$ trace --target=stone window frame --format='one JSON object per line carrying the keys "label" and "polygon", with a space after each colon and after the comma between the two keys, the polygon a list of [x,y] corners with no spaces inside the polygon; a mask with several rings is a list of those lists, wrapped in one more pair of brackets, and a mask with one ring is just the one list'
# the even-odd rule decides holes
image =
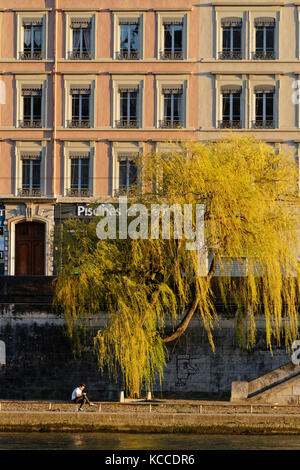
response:
{"label": "stone window frame", "polygon": [[[95,153],[95,146],[90,142],[71,142],[66,141],[64,144],[63,155],[64,153],[64,169],[63,186],[62,191],[63,197],[68,197],[68,191],[71,187],[71,157],[72,153],[77,154],[81,153],[85,155],[89,154],[89,185],[90,197],[93,197],[94,193],[94,175]],[[75,197],[70,197],[74,202]],[[83,197],[77,196],[81,199]]]}
{"label": "stone window frame", "polygon": [[[83,78],[82,75],[71,75],[64,74],[64,95],[63,118],[63,127],[69,129],[68,122],[72,120],[72,96],[70,92],[72,87],[90,87],[91,92],[90,95],[90,129],[95,127],[96,94],[96,76],[92,75],[85,75],[89,78]],[[74,131],[82,130],[84,128],[73,128]]]}
{"label": "stone window frame", "polygon": [[[75,61],[81,62],[85,60],[89,62],[96,59],[96,46],[97,28],[96,13],[90,12],[71,12],[67,11],[69,12],[65,12],[64,20],[65,32],[65,60],[69,60],[72,62],[77,62]],[[76,19],[81,18],[87,19],[91,21],[91,55],[91,59],[70,59],[70,55],[73,50],[73,40],[71,24],[72,19]]]}
{"label": "stone window frame", "polygon": [[[0,11],[0,29],[2,32],[2,24],[3,18],[2,20],[3,14],[4,13]],[[2,42],[3,40],[0,36],[0,49],[2,46]]]}
{"label": "stone window frame", "polygon": [[280,128],[279,115],[279,107],[280,77],[275,74],[274,78],[270,78],[270,75],[256,76],[251,76],[250,74],[249,81],[249,128],[254,129],[252,124],[255,120],[256,117],[255,112],[255,105],[256,107],[255,98],[256,100],[255,91],[255,87],[261,85],[274,86],[274,105],[273,103],[274,114],[273,116],[275,124],[273,129],[262,128],[260,129],[255,127],[255,131],[268,131]]}
{"label": "stone window frame", "polygon": [[[279,47],[280,41],[279,42],[280,34],[280,10],[274,6],[272,7],[268,7],[252,8],[249,12],[249,32],[250,30],[249,39],[249,48],[248,46],[249,54],[249,59],[254,60],[253,56],[255,52],[256,48],[256,42],[255,38],[256,36],[255,19],[263,17],[275,18],[275,33],[274,42],[275,56],[275,60],[279,60],[280,56],[280,51]],[[264,61],[260,59],[257,61],[261,62]],[[270,62],[274,62],[273,58]]]}
{"label": "stone window frame", "polygon": [[[144,77],[135,75],[130,76],[126,75],[122,76],[118,75],[112,75],[111,79],[112,83],[112,108],[111,127],[118,129],[116,121],[120,120],[120,105],[119,88],[123,86],[138,86],[138,116],[139,128],[143,128],[143,121],[144,99]],[[126,128],[126,130],[135,130],[137,129],[132,129]]]}
{"label": "stone window frame", "polygon": [[297,23],[296,40],[296,46],[297,50],[296,59],[300,60],[300,5],[299,5],[295,8],[297,8]]}
{"label": "stone window frame", "polygon": [[295,77],[294,81],[292,85],[293,90],[292,93],[293,98],[293,103],[296,108],[297,124],[297,128],[300,129],[300,74],[294,73]]}
{"label": "stone window frame", "polygon": [[[47,42],[48,34],[48,13],[43,11],[39,12],[16,12],[16,39],[17,37],[16,46],[16,50],[15,52],[17,60],[21,60],[23,62],[30,62],[30,60],[23,60],[19,57],[23,53],[24,47],[24,35],[23,20],[31,18],[42,19],[42,32],[43,30],[42,39],[42,60],[46,60],[48,57],[48,46]],[[37,63],[39,60],[30,59]]]}
{"label": "stone window frame", "polygon": [[297,144],[295,155],[296,162],[298,166],[298,194],[300,197],[300,141],[295,141],[296,146]]}
{"label": "stone window frame", "polygon": [[[129,11],[123,12],[114,11],[113,14],[113,51],[112,49],[113,56],[113,60],[119,60],[120,62],[124,62],[128,60],[130,62],[143,60],[144,58],[145,31],[145,12],[134,12]],[[118,54],[120,51],[120,26],[119,21],[122,19],[139,19],[139,59],[118,59]]]}
{"label": "stone window frame", "polygon": [[[48,127],[48,112],[47,114],[48,106],[48,80],[46,75],[15,75],[16,91],[16,97],[15,128],[21,128],[20,123],[23,119],[23,108],[22,87],[28,85],[26,86],[34,85],[42,87],[42,98],[41,115],[42,127],[37,129],[41,130]],[[35,129],[31,128],[22,128],[22,130],[28,130],[32,131]]]}
{"label": "stone window frame", "polygon": [[[155,119],[155,126],[157,129],[161,129],[160,125],[160,121],[163,120],[164,112],[164,100],[162,90],[163,86],[169,85],[174,86],[182,86],[183,90],[182,117],[183,124],[183,128],[188,128],[188,77],[185,75],[160,75],[155,77],[156,87],[156,103],[155,110],[156,108]],[[177,128],[173,129],[172,128],[168,130],[178,130]]]}
{"label": "stone window frame", "polygon": [[[219,60],[219,55],[222,51],[222,29],[221,22],[222,18],[231,17],[241,17],[242,21],[242,60],[253,60],[253,52],[255,52],[255,28],[254,24],[255,18],[264,17],[273,17],[276,19],[275,38],[275,60],[280,58],[279,44],[280,30],[279,31],[280,19],[280,6],[272,5],[268,6],[250,5],[225,6],[219,5],[214,5],[214,31],[215,43],[214,58]],[[300,28],[299,30],[299,45],[300,43]],[[300,57],[300,49],[299,51],[299,59]]]}
{"label": "stone window frame", "polygon": [[[169,18],[179,19],[183,21],[182,42],[183,60],[188,60],[188,33],[189,17],[188,12],[181,12],[167,11],[157,11],[156,14],[157,36],[157,47],[156,54],[157,60],[161,60],[164,62],[170,62],[170,60],[161,58],[161,54],[163,50],[164,42],[164,30],[163,23],[164,19]],[[179,62],[181,60],[171,59],[171,61]]]}
{"label": "stone window frame", "polygon": [[[136,155],[144,153],[144,145],[139,142],[113,142],[111,150],[112,162],[112,173],[111,196],[116,198],[116,195],[119,190],[119,157],[123,154],[129,154]],[[139,183],[140,179],[140,171],[137,176]]]}
{"label": "stone window frame", "polygon": [[[241,43],[242,57],[241,61],[247,59],[247,40],[246,42],[247,34],[247,8],[242,6],[234,7],[228,7],[214,6],[214,21],[215,39],[215,43],[214,58],[217,60],[223,60],[219,58],[223,48],[223,42],[222,25],[221,23],[223,18],[232,17],[237,17],[241,18],[242,22]],[[228,62],[228,60],[224,60],[224,62]],[[238,60],[234,60],[234,62],[238,62]]]}
{"label": "stone window frame", "polygon": [[35,154],[40,153],[41,164],[40,171],[40,187],[41,197],[46,195],[47,187],[46,183],[47,179],[46,171],[47,167],[47,144],[44,142],[34,141],[30,142],[26,141],[17,141],[15,145],[15,173],[13,194],[16,196],[20,196],[18,192],[21,187],[22,189],[22,153],[28,153],[32,152]]}
{"label": "stone window frame", "polygon": [[[219,130],[219,124],[222,120],[223,116],[222,111],[222,87],[235,85],[241,87],[241,96],[240,111],[241,129],[246,128],[246,99],[247,85],[245,79],[236,75],[228,76],[217,75],[215,79],[215,93],[216,99],[215,118],[214,127]],[[226,131],[227,129],[223,129],[221,131]],[[233,129],[228,129],[230,131]]]}

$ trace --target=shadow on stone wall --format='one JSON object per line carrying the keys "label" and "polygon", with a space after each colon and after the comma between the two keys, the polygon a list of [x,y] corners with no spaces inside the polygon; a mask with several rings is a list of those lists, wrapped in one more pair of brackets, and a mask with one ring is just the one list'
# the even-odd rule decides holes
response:
{"label": "shadow on stone wall", "polygon": [[[53,290],[52,282],[54,278],[38,277],[0,277],[0,340],[5,342],[6,350],[6,365],[0,368],[0,399],[33,399],[69,400],[72,390],[81,381],[86,382],[91,400],[118,400],[122,382],[115,383],[107,375],[101,376],[91,344],[87,346],[81,358],[73,358],[70,340],[64,333],[64,323],[63,316],[53,310],[51,305]],[[230,399],[232,381],[250,381],[290,361],[290,358],[284,348],[274,348],[272,356],[266,347],[264,326],[258,327],[256,347],[251,351],[241,350],[236,337],[234,316],[232,311],[226,312],[220,306],[220,326],[214,330],[215,353],[213,353],[201,322],[197,319],[193,319],[185,335],[176,342],[168,344],[169,354],[162,384],[154,386],[153,397],[160,398]]]}

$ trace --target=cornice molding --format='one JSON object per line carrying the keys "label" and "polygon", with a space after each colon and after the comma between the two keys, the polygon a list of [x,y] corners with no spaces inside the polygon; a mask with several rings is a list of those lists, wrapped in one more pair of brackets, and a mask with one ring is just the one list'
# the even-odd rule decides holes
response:
{"label": "cornice molding", "polygon": [[[272,0],[268,2],[259,2],[251,0],[244,1],[234,1],[226,0],[224,1],[220,0],[216,0],[210,3],[213,6],[223,7],[222,6],[226,7],[230,6],[231,7],[249,7],[247,6],[254,7],[266,7],[279,6],[283,6],[287,4],[289,2],[282,1]],[[299,4],[300,6],[300,1]]]}
{"label": "cornice molding", "polygon": [[[276,75],[278,76],[283,75],[286,73],[284,71],[272,70],[260,70],[254,69],[256,70],[240,71],[233,70],[229,71],[219,70],[208,71],[212,75]],[[295,74],[300,72],[294,72]]]}
{"label": "cornice molding", "polygon": [[10,8],[8,9],[2,9],[2,11],[9,12],[9,11],[18,12],[25,12],[23,13],[32,12],[41,13],[49,11],[53,11],[53,8]]}

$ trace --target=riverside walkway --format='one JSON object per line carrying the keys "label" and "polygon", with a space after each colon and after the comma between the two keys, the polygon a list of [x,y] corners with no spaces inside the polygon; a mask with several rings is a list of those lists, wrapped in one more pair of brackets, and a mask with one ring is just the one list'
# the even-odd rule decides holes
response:
{"label": "riverside walkway", "polygon": [[123,403],[115,402],[96,402],[96,407],[83,406],[84,411],[80,413],[76,412],[77,406],[71,403],[48,401],[18,401],[0,400],[0,432],[15,431],[23,431],[90,432],[105,432],[186,433],[219,434],[300,434],[300,405],[287,405],[243,403],[234,403],[214,401],[160,400],[127,400]]}

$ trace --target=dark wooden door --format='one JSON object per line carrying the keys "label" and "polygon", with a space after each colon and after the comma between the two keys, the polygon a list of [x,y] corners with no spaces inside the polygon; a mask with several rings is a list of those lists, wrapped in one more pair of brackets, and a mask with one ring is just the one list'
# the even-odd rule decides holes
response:
{"label": "dark wooden door", "polygon": [[25,222],[15,225],[15,275],[44,275],[45,267],[44,269],[45,259],[45,225],[38,222]]}

